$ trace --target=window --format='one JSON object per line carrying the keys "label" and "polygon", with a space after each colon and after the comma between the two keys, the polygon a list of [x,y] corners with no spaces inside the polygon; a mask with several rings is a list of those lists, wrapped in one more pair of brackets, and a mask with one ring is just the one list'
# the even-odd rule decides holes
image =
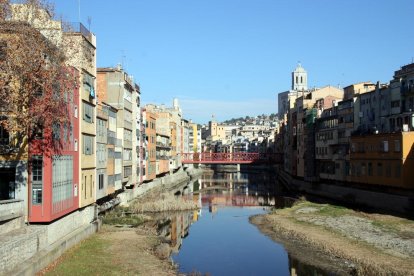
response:
{"label": "window", "polygon": [[98,177],[98,184],[99,190],[103,189],[104,185],[104,174],[99,174]]}
{"label": "window", "polygon": [[106,149],[106,145],[101,143],[97,143],[97,153],[96,151],[98,165],[100,166],[104,166],[106,165],[107,157]]}
{"label": "window", "polygon": [[390,164],[388,164],[386,168],[386,177],[391,177],[391,171],[392,169]]}
{"label": "window", "polygon": [[361,168],[361,172],[362,176],[365,176],[366,174],[366,164],[364,163],[362,163]]}
{"label": "window", "polygon": [[10,138],[9,133],[4,127],[0,125],[0,145],[9,145]]}
{"label": "window", "polygon": [[72,122],[70,122],[69,127],[69,135],[70,143],[73,143],[74,139],[73,126]]}
{"label": "window", "polygon": [[395,167],[395,176],[396,178],[400,178],[401,176],[401,165],[399,164],[398,163]]}
{"label": "window", "polygon": [[108,184],[107,182],[108,186],[114,186],[115,184],[115,179],[114,175],[109,175],[108,178]]}
{"label": "window", "polygon": [[66,156],[53,156],[52,163],[52,203],[60,202],[64,201],[73,197],[73,157],[68,155]]}
{"label": "window", "polygon": [[52,129],[52,134],[53,140],[60,140],[61,133],[59,132],[61,132],[60,128],[60,124],[56,122],[54,124],[53,122]]}
{"label": "window", "polygon": [[397,152],[401,152],[401,141],[399,140],[394,140],[394,151]]}
{"label": "window", "polygon": [[400,101],[398,100],[394,100],[396,101],[391,101],[391,108],[398,107],[400,107]]}
{"label": "window", "polygon": [[126,161],[132,161],[132,150],[130,149],[124,149],[123,152],[123,160]]}
{"label": "window", "polygon": [[84,102],[82,102],[83,112],[83,120],[87,122],[92,123],[94,122],[94,106],[88,103]]}
{"label": "window", "polygon": [[43,178],[43,164],[42,157],[40,156],[34,156],[32,159],[32,204],[38,205],[37,204],[42,204],[42,198]]}
{"label": "window", "polygon": [[132,142],[132,131],[125,129],[124,130],[124,141]]}
{"label": "window", "polygon": [[382,176],[383,174],[383,168],[382,163],[377,163],[377,176]]}
{"label": "window", "polygon": [[[41,122],[37,122],[37,124],[36,122],[33,128],[33,135],[34,139],[42,139],[43,137],[43,128],[44,128],[42,123]],[[52,129],[53,131],[53,127],[52,125]]]}
{"label": "window", "polygon": [[93,155],[94,147],[93,149],[94,142],[94,138],[92,136],[84,135],[84,134],[82,135],[83,141],[83,154],[88,155]]}
{"label": "window", "polygon": [[368,164],[368,176],[372,176],[373,175],[373,171],[372,164],[370,161]]}
{"label": "window", "polygon": [[83,76],[83,89],[88,93],[89,97],[94,98],[95,98],[94,83],[93,77],[91,75],[84,73]]}
{"label": "window", "polygon": [[389,150],[388,146],[388,142],[389,141],[386,140],[382,141],[382,145],[381,143],[382,148],[382,152],[388,152]]}
{"label": "window", "polygon": [[124,93],[123,98],[130,102],[132,102],[132,95],[131,91],[130,91],[126,89],[124,89]]}
{"label": "window", "polygon": [[6,56],[6,51],[7,43],[5,41],[1,41],[0,44],[0,60],[5,60]]}
{"label": "window", "polygon": [[97,119],[97,136],[98,136],[103,139],[107,137],[107,132],[106,123],[105,121],[98,118]]}
{"label": "window", "polygon": [[132,175],[132,166],[127,166],[125,167],[124,168],[124,173],[123,177],[125,178]]}

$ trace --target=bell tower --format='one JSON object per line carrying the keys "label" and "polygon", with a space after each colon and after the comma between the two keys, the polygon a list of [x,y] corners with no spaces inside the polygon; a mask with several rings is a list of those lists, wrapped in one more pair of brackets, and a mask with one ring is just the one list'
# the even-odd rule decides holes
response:
{"label": "bell tower", "polygon": [[298,64],[296,68],[292,73],[292,90],[299,91],[303,91],[307,90],[307,74],[306,70],[302,67],[300,62],[298,62]]}

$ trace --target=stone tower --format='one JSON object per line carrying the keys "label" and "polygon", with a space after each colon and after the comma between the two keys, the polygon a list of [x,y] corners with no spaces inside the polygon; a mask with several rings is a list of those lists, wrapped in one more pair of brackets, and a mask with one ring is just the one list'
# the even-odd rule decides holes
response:
{"label": "stone tower", "polygon": [[292,90],[298,91],[302,91],[307,90],[307,74],[306,70],[302,67],[300,63],[299,62],[296,68],[292,73]]}

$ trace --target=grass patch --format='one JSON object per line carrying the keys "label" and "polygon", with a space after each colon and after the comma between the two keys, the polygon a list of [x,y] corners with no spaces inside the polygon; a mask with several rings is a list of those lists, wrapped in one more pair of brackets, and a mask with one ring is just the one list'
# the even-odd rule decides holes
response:
{"label": "grass patch", "polygon": [[327,204],[328,205],[323,205],[323,206],[318,212],[318,214],[326,216],[336,217],[345,215],[349,214],[353,214],[353,211],[342,206],[338,206]]}
{"label": "grass patch", "polygon": [[141,214],[137,214],[133,213],[129,210],[129,208],[118,207],[116,208],[110,212],[106,213],[104,217],[103,218],[103,222],[104,224],[115,225],[127,225],[132,227],[136,227],[142,224],[147,221],[148,221],[148,217],[145,216]]}
{"label": "grass patch", "polygon": [[108,241],[101,238],[97,235],[93,235],[93,236],[85,240],[78,245],[66,252],[61,258],[61,260],[53,270],[45,273],[45,275],[121,275],[122,273],[120,267],[114,265],[111,259],[111,254],[105,250],[108,246]]}
{"label": "grass patch", "polygon": [[320,204],[302,200],[298,200],[291,208],[287,208],[286,210],[291,212],[295,212],[298,210],[308,208],[313,208],[316,210],[313,212],[310,214],[317,215],[336,217],[346,215],[350,215],[350,214],[354,215],[355,213],[354,211],[345,207],[328,204]]}

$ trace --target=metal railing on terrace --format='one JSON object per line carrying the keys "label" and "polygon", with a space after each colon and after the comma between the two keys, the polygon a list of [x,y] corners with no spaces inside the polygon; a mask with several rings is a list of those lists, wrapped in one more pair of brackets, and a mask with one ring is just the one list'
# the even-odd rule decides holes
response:
{"label": "metal railing on terrace", "polygon": [[78,22],[66,22],[63,27],[63,31],[69,33],[81,33],[88,41],[92,43],[92,34],[82,23]]}

